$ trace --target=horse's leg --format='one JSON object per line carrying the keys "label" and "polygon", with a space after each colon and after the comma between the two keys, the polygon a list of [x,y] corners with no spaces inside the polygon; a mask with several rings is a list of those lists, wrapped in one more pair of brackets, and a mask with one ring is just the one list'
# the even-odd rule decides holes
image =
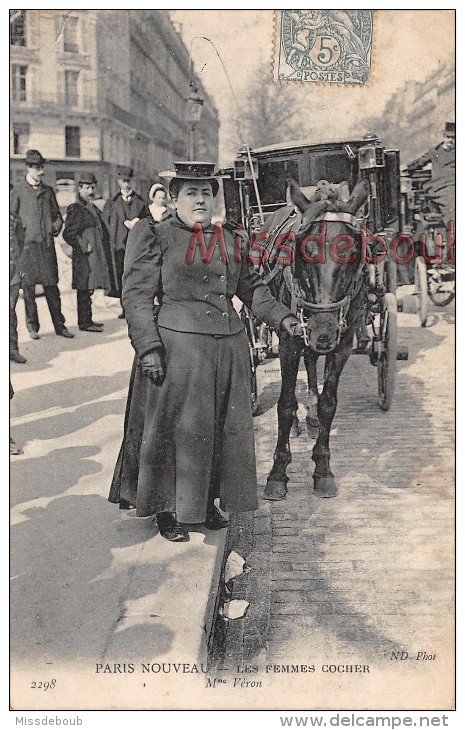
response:
{"label": "horse's leg", "polygon": [[306,424],[308,434],[314,437],[319,424],[317,408],[319,393],[318,394],[317,371],[317,363],[319,355],[308,348],[304,348],[304,361],[307,373],[308,392]]}
{"label": "horse's leg", "polygon": [[278,500],[286,497],[288,477],[286,473],[287,467],[291,460],[291,454],[289,442],[289,437],[292,424],[297,405],[295,393],[299,363],[302,350],[302,343],[300,339],[291,337],[286,334],[280,336],[279,353],[281,369],[281,390],[277,408],[278,418],[278,437],[274,457],[273,466],[268,476],[263,498],[270,500]]}
{"label": "horse's leg", "polygon": [[291,427],[290,434],[290,438],[298,438],[300,435],[300,426],[296,408],[294,411]]}
{"label": "horse's leg", "polygon": [[337,405],[337,392],[340,376],[351,353],[354,331],[353,325],[344,333],[338,348],[327,358],[327,375],[322,392],[318,400],[319,434],[312,453],[312,458],[315,463],[315,469],[313,474],[315,495],[319,497],[333,497],[337,495],[338,488],[330,468],[330,460],[329,437],[331,428]]}

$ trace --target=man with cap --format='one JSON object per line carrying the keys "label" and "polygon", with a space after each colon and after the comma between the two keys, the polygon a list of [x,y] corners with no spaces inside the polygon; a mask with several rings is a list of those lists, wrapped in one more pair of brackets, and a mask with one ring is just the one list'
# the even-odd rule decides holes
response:
{"label": "man with cap", "polygon": [[63,239],[73,248],[72,259],[72,287],[77,290],[77,312],[79,329],[88,332],[102,332],[104,326],[93,321],[92,316],[92,302],[91,297],[95,289],[114,290],[116,286],[114,269],[108,234],[101,213],[92,201],[97,183],[95,176],[92,172],[84,172],[80,174],[78,185],[78,193],[76,202],[68,207],[65,227],[63,233]]}
{"label": "man with cap", "polygon": [[[220,497],[220,507],[227,512],[254,511],[258,506],[254,439],[250,395],[250,368],[247,339],[242,321],[233,307],[232,298],[236,294],[255,315],[277,330],[296,336],[302,335],[301,325],[289,309],[278,302],[250,264],[234,233],[212,222],[214,203],[219,187],[214,163],[176,162],[174,170],[159,175],[170,179],[169,190],[176,212],[169,220],[155,224],[151,218],[142,219],[129,234],[124,273],[122,298],[126,313],[129,336],[136,354],[129,389],[123,442],[115,470],[109,498],[123,510],[136,506],[136,516],[156,515],[160,535],[171,542],[186,541],[190,537],[182,523],[203,523],[208,530],[219,530],[228,524],[215,504],[215,498]],[[160,303],[154,318],[154,301],[157,296]]]}
{"label": "man with cap", "polygon": [[[103,210],[104,218],[108,228],[110,240],[114,255],[118,290],[121,294],[125,251],[128,233],[140,218],[145,205],[143,198],[136,192],[132,188],[133,171],[131,167],[122,166],[117,169],[117,180],[120,191],[112,198],[107,201]],[[124,318],[124,310],[118,317]]]}
{"label": "man with cap", "polygon": [[18,262],[24,298],[27,328],[32,339],[39,339],[39,322],[35,294],[35,284],[42,284],[56,334],[68,338],[75,337],[65,326],[65,320],[61,310],[61,301],[58,285],[58,269],[54,238],[60,233],[63,221],[53,189],[42,182],[45,161],[38,150],[29,150],[26,154],[26,166],[27,172],[25,179],[16,184],[10,192],[10,213],[13,218],[13,227],[18,240],[20,253]]}
{"label": "man with cap", "polygon": [[431,181],[423,187],[430,198],[437,206],[446,225],[451,221],[455,222],[455,170],[456,166],[455,157],[455,122],[446,122],[443,139],[441,143],[407,166],[409,173],[422,168],[431,163]]}

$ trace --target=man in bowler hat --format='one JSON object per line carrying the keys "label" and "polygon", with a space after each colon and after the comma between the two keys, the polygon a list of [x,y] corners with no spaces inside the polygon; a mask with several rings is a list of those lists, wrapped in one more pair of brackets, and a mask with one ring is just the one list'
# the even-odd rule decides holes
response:
{"label": "man in bowler hat", "polygon": [[17,183],[10,192],[10,213],[13,219],[14,232],[18,239],[19,251],[18,267],[20,272],[25,306],[27,328],[32,339],[39,339],[39,322],[35,294],[35,284],[42,284],[56,334],[68,338],[75,337],[65,326],[65,320],[61,310],[61,300],[58,285],[58,269],[54,238],[60,233],[63,223],[54,190],[42,182],[45,160],[38,150],[29,150],[26,154],[26,174],[25,179]]}
{"label": "man in bowler hat", "polygon": [[99,333],[103,331],[103,325],[93,321],[92,314],[92,302],[91,297],[95,289],[103,289],[109,291],[114,291],[116,286],[114,270],[109,241],[108,233],[100,211],[92,201],[94,196],[97,183],[95,175],[91,172],[81,172],[78,184],[78,193],[76,202],[68,207],[65,227],[63,233],[63,239],[73,248],[72,259],[72,287],[77,290],[77,303],[78,325],[80,330]]}
{"label": "man in bowler hat", "polygon": [[[126,244],[129,232],[139,220],[145,206],[144,200],[132,187],[133,171],[131,167],[122,166],[117,169],[119,192],[114,197],[109,199],[105,205],[103,215],[109,231],[110,241],[113,251],[115,261],[117,286],[120,295],[122,290],[122,279],[124,268],[124,260]],[[118,317],[124,318],[124,310]]]}

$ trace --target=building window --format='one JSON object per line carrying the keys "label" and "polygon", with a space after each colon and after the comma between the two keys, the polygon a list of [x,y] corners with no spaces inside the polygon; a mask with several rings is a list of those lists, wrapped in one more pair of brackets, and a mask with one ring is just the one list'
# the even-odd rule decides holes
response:
{"label": "building window", "polygon": [[13,151],[15,155],[21,154],[25,154],[29,147],[30,125],[26,123],[13,123]]}
{"label": "building window", "polygon": [[71,71],[67,70],[64,77],[65,83],[65,102],[66,106],[78,106],[78,84],[79,72],[75,71]]}
{"label": "building window", "polygon": [[28,67],[26,66],[14,64],[12,67],[12,97],[13,101],[17,102],[21,102],[26,101],[26,79]]}
{"label": "building window", "polygon": [[26,10],[14,10],[10,9],[10,45],[17,46],[26,46]]}
{"label": "building window", "polygon": [[65,126],[66,157],[80,157],[80,127],[72,126]]}
{"label": "building window", "polygon": [[78,18],[66,16],[64,20],[63,37],[64,51],[71,53],[78,53],[77,35],[78,23]]}

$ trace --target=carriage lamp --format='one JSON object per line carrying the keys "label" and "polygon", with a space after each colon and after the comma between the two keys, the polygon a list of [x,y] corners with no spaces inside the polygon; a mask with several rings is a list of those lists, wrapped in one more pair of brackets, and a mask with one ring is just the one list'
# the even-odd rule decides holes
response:
{"label": "carriage lamp", "polygon": [[258,161],[252,158],[253,170],[253,175],[252,173],[249,160],[246,158],[239,158],[234,161],[234,180],[252,180],[254,174],[256,179],[258,176]]}
{"label": "carriage lamp", "polygon": [[378,144],[371,144],[359,148],[358,152],[359,162],[359,170],[370,170],[383,167],[385,166],[384,155],[384,148]]}

